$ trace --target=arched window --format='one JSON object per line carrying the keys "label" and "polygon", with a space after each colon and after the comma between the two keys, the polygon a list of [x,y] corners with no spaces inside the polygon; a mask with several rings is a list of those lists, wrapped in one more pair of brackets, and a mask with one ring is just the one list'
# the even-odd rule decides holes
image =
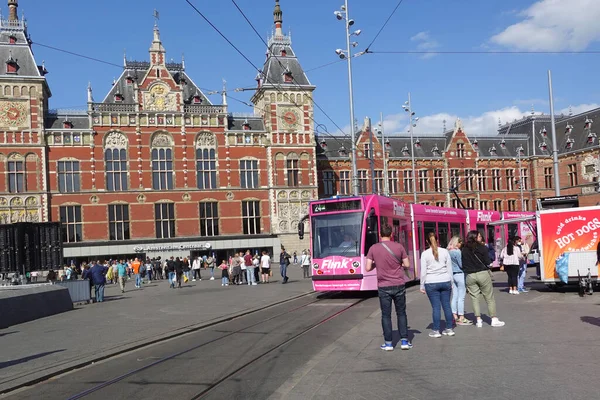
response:
{"label": "arched window", "polygon": [[26,191],[25,166],[25,161],[23,157],[19,154],[13,154],[8,157],[7,165],[8,179],[8,193],[21,193]]}
{"label": "arched window", "polygon": [[287,177],[288,186],[293,187],[299,187],[299,161],[298,156],[294,153],[289,153],[287,157],[286,163],[286,167]]}
{"label": "arched window", "polygon": [[109,191],[124,191],[128,189],[128,181],[127,177],[128,173],[127,147],[128,143],[126,136],[119,132],[109,132],[105,138],[105,154],[106,188]]}
{"label": "arched window", "polygon": [[216,158],[216,141],[214,135],[209,132],[203,132],[198,137],[196,141],[196,160],[197,182],[197,187],[200,189],[214,189],[217,187]]}

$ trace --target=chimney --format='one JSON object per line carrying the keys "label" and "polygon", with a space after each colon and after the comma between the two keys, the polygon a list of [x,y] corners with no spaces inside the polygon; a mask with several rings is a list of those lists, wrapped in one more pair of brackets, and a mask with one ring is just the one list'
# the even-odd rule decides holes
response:
{"label": "chimney", "polygon": [[18,7],[18,0],[8,0],[9,14],[9,21],[18,21],[17,9]]}

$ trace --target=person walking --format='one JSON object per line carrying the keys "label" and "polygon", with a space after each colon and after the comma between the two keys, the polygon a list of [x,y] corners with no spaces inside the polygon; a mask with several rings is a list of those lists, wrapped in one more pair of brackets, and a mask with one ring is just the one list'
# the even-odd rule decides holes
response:
{"label": "person walking", "polygon": [[141,264],[137,257],[131,264],[131,268],[132,268],[135,279],[135,287],[139,289],[140,287],[141,289],[141,277],[140,270]]}
{"label": "person walking", "polygon": [[301,263],[303,271],[303,278],[310,278],[310,257],[308,254],[307,250],[303,250],[301,257]]}
{"label": "person walking", "polygon": [[174,264],[176,279],[178,289],[179,288],[181,288],[182,284],[182,279],[184,272],[184,265],[182,261],[181,261],[179,257],[176,257]]}
{"label": "person walking", "polygon": [[209,255],[206,260],[206,265],[210,272],[211,276],[210,280],[214,280],[214,274],[215,266],[217,262],[217,259],[213,256],[215,255]]}
{"label": "person walking", "polygon": [[[432,308],[433,327],[428,337],[438,338],[443,335],[448,336],[454,336],[453,325],[454,320],[451,307],[450,301],[452,289],[452,278],[453,274],[451,257],[447,250],[438,246],[437,240],[434,232],[430,232],[426,238],[429,248],[421,254],[421,264],[420,289],[421,293],[426,293],[430,301]],[[440,333],[441,325],[441,321],[440,306],[444,312],[446,329]]]}
{"label": "person walking", "polygon": [[197,256],[194,260],[192,264],[193,277],[193,281],[197,281],[196,280],[197,277],[200,282],[202,280],[201,275],[201,260],[200,256]]}
{"label": "person walking", "polygon": [[282,284],[283,284],[287,283],[289,279],[287,275],[287,268],[289,265],[291,256],[285,251],[285,247],[281,249],[280,258],[280,271],[282,279]]}
{"label": "person walking", "polygon": [[293,262],[294,264],[298,264],[297,252],[295,250],[293,253]]}
{"label": "person walking", "polygon": [[406,251],[402,245],[391,241],[392,229],[388,224],[382,226],[380,230],[381,242],[374,245],[368,250],[366,271],[376,270],[377,274],[378,292],[380,303],[384,343],[379,347],[383,350],[388,351],[394,350],[393,343],[391,313],[393,300],[396,310],[397,322],[401,340],[400,345],[401,349],[409,350],[412,346],[408,338],[408,325],[406,311],[406,295],[405,284],[407,280],[405,272],[411,266]]}
{"label": "person walking", "polygon": [[250,285],[257,285],[255,278],[254,271],[255,267],[253,263],[253,258],[249,249],[245,252],[244,259],[244,264],[246,267],[246,276],[247,284]]}
{"label": "person walking", "polygon": [[241,276],[242,272],[241,267],[242,260],[239,253],[235,253],[234,257],[232,258],[231,267],[231,276],[232,284],[237,285],[241,285],[242,278]]}
{"label": "person walking", "polygon": [[463,271],[466,275],[466,284],[468,292],[473,304],[473,308],[476,319],[476,326],[480,328],[483,326],[479,301],[482,295],[485,299],[491,319],[491,327],[498,327],[505,326],[504,322],[498,319],[496,309],[496,303],[493,290],[493,285],[489,268],[491,261],[488,255],[488,251],[485,245],[481,243],[481,235],[478,231],[474,230],[468,233],[466,242],[461,251]]}
{"label": "person walking", "polygon": [[520,240],[519,236],[514,238],[509,238],[507,245],[502,249],[499,257],[500,269],[506,272],[508,277],[508,284],[509,294],[519,294],[518,287],[518,279],[520,264],[521,249],[516,244]]}
{"label": "person walking", "polygon": [[121,293],[125,293],[125,286],[127,279],[127,266],[124,260],[121,260],[117,265],[117,273],[119,285],[120,285]]}
{"label": "person walking", "polygon": [[267,251],[263,251],[262,254],[260,262],[260,266],[261,280],[262,283],[269,283],[270,272],[271,262],[270,256],[268,255]]}
{"label": "person walking", "polygon": [[461,248],[463,244],[463,240],[458,236],[454,236],[450,241],[447,248],[452,262],[452,270],[453,276],[451,306],[454,320],[457,325],[472,325],[471,321],[465,318],[464,313],[464,308],[466,292],[465,276],[462,269],[462,261]]}
{"label": "person walking", "polygon": [[147,277],[148,277],[148,283],[150,283],[152,282],[153,270],[153,265],[149,257],[148,257],[145,264]]}
{"label": "person walking", "polygon": [[518,293],[526,293],[530,292],[525,288],[525,281],[527,273],[528,261],[527,257],[530,251],[529,245],[525,242],[518,236],[516,236],[514,245],[519,247],[519,265],[517,283],[517,287]]}
{"label": "person walking", "polygon": [[190,264],[186,256],[180,261],[182,262],[183,270],[183,274],[185,277],[184,281],[186,282],[190,280],[191,280],[191,271]]}
{"label": "person walking", "polygon": [[226,260],[222,260],[222,262],[219,268],[222,272],[221,278],[222,282],[222,286],[229,286],[229,281],[228,266],[225,261]]}
{"label": "person walking", "polygon": [[94,266],[90,269],[90,273],[92,277],[92,280],[94,284],[95,292],[95,296],[96,302],[104,302],[104,292],[106,281],[106,277],[104,276],[108,273],[108,268],[102,265],[97,261]]}
{"label": "person walking", "polygon": [[171,256],[170,260],[166,261],[166,268],[165,268],[168,274],[168,277],[170,288],[175,288],[176,277],[175,270],[175,262],[173,258],[173,256]]}

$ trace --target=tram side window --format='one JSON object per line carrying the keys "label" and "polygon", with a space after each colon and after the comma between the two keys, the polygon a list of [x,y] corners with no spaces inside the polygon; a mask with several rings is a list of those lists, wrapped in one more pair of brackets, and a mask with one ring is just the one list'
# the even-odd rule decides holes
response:
{"label": "tram side window", "polygon": [[[425,222],[424,225],[424,239],[426,239],[430,232],[434,232],[435,233],[437,239],[438,233],[436,227],[436,222]],[[426,248],[423,248],[423,252],[425,249]]]}
{"label": "tram side window", "polygon": [[479,233],[481,234],[482,238],[486,239],[485,225],[483,224],[477,224],[476,228]]}
{"label": "tram side window", "polygon": [[452,238],[454,236],[462,237],[460,223],[450,223],[450,230]]}
{"label": "tram side window", "polygon": [[365,244],[364,255],[368,254],[368,252],[371,246],[379,242],[379,229],[377,216],[375,214],[373,208],[367,220],[367,227],[365,235]]}
{"label": "tram side window", "polygon": [[423,245],[423,224],[420,220],[417,224],[418,245],[418,249],[417,250],[419,253],[423,251],[424,250]]}
{"label": "tram side window", "polygon": [[495,243],[495,227],[493,226],[489,226],[488,224],[487,229],[487,243]]}
{"label": "tram side window", "polygon": [[393,234],[392,241],[396,242],[401,243],[400,238],[400,224],[399,220],[394,219],[393,222]]}
{"label": "tram side window", "polygon": [[447,247],[449,241],[449,237],[448,236],[449,232],[448,223],[438,223],[438,234],[439,246],[445,248]]}
{"label": "tram side window", "polygon": [[518,224],[508,224],[507,229],[508,227],[508,238],[512,238],[518,235]]}

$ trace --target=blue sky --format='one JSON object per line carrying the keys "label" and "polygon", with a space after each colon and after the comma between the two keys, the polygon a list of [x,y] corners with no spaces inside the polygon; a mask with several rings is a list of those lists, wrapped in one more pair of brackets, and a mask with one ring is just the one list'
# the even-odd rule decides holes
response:
{"label": "blue sky", "polygon": [[[599,54],[571,55],[504,54],[452,55],[370,54],[354,59],[355,109],[359,123],[366,115],[378,120],[382,111],[387,132],[405,132],[406,117],[400,108],[410,90],[413,100],[413,108],[422,119],[416,130],[417,135],[440,134],[444,118],[449,128],[459,116],[470,134],[493,134],[499,118],[506,123],[528,112],[533,104],[537,112],[549,113],[546,70],[553,70],[556,111],[565,110],[571,105],[575,113],[600,103],[600,82],[592,72]],[[147,60],[152,34],[154,8],[159,10],[161,36],[169,57],[179,62],[184,52],[187,71],[201,88],[220,89],[222,77],[227,80],[229,88],[253,87],[256,71],[238,54],[183,0],[114,0],[94,1],[64,0],[47,5],[34,0],[20,0],[19,13],[25,12],[32,41],[87,55],[121,65],[125,50],[128,59]],[[464,51],[483,50],[600,50],[600,2],[596,0],[506,0],[500,1],[463,0],[458,2],[405,0],[370,50],[377,51],[415,50]],[[285,33],[291,30],[293,46],[304,68],[308,70],[336,60],[334,49],[345,46],[343,22],[337,21],[333,13],[342,4],[342,0],[281,0]],[[78,58],[35,45],[34,52],[38,63],[45,61],[52,93],[51,108],[85,108],[87,83],[92,82],[95,99],[100,101],[109,90],[113,79],[121,74],[119,68]],[[259,68],[264,61],[265,47],[229,0],[191,0]],[[340,127],[347,130],[349,119],[346,63],[340,62],[307,73],[316,88],[315,100]],[[357,21],[354,28],[362,30],[357,50],[362,50],[373,38],[398,1],[394,0],[350,1],[350,16]],[[236,0],[264,38],[272,29],[274,0]],[[316,111],[315,120],[325,125],[331,134],[338,130],[324,115]],[[230,111],[251,112],[249,107],[230,100]],[[252,92],[232,93],[237,99],[248,100]],[[220,103],[220,96],[211,96],[213,102]]]}

